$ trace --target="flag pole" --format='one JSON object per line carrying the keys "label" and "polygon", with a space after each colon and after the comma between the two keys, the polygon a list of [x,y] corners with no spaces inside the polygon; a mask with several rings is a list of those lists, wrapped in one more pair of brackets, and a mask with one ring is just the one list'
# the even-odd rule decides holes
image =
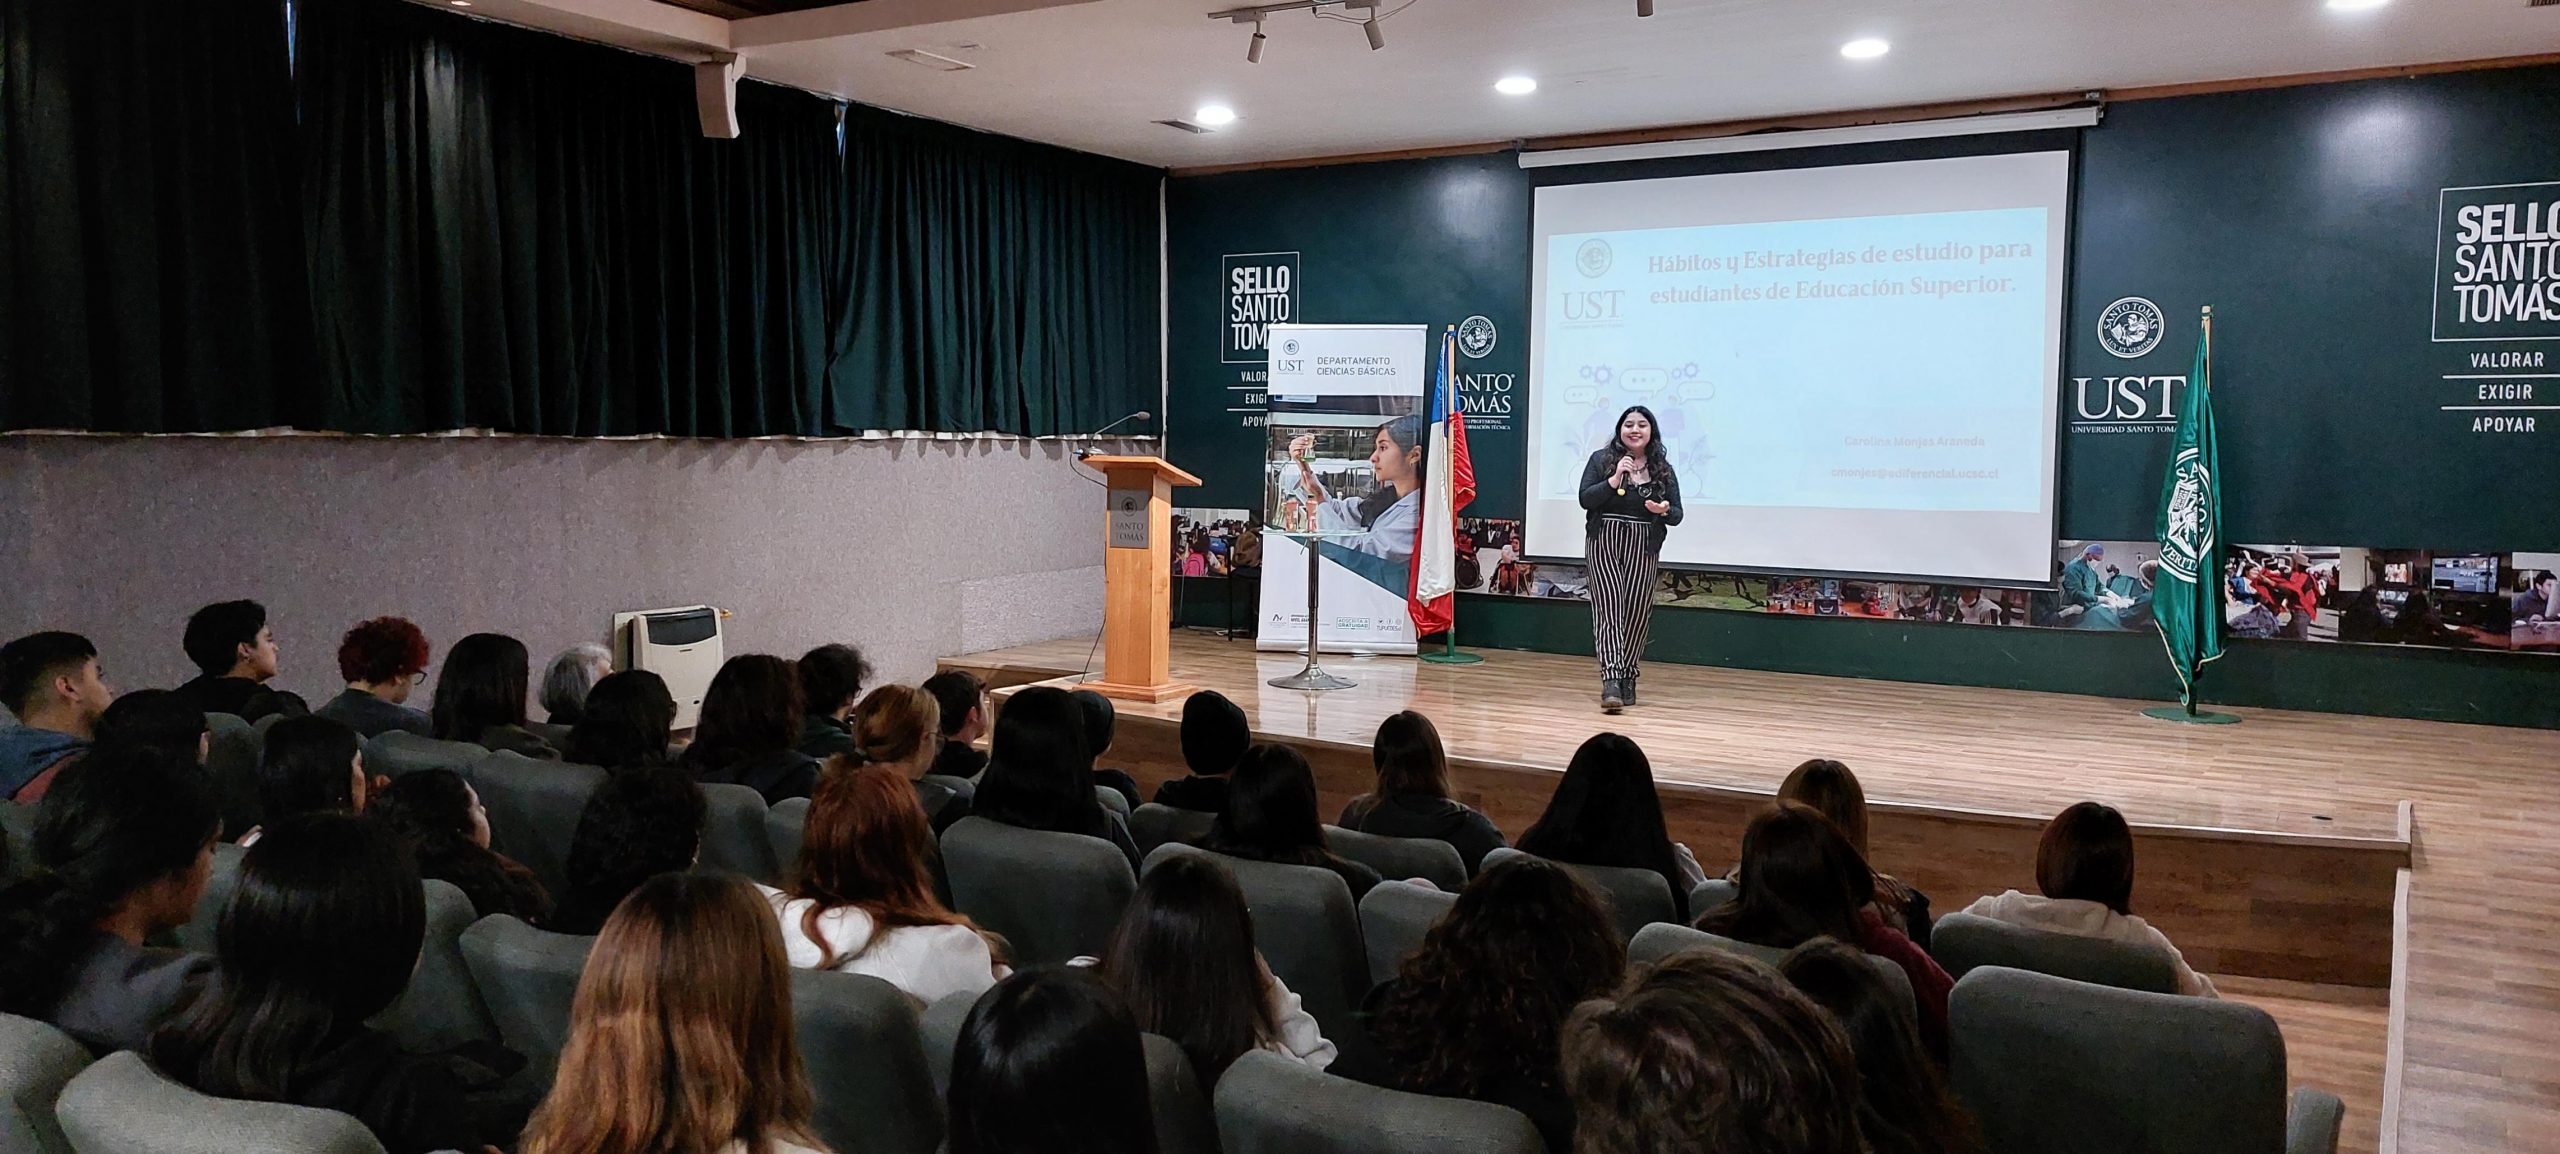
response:
{"label": "flag pole", "polygon": [[[2210,390],[2212,378],[2212,334],[2213,320],[2212,305],[2206,304],[2201,307],[2201,331],[2206,369],[2205,380],[2200,387]],[[2198,720],[2199,684],[2204,671],[2203,663],[2199,663],[2184,684],[2185,711],[2187,720],[2192,724]],[[2213,576],[2216,586],[2215,602],[2220,600],[2222,579],[2217,571]],[[2199,570],[2199,581],[2207,575]],[[2220,628],[2219,617],[2214,628]],[[2217,537],[2221,528],[2217,524]]]}
{"label": "flag pole", "polygon": [[[1420,662],[1439,665],[1468,665],[1484,663],[1484,659],[1480,654],[1458,650],[1455,639],[1456,632],[1455,589],[1445,595],[1450,598],[1450,625],[1443,633],[1445,645],[1440,652],[1417,654]],[[1457,403],[1454,366],[1448,365],[1456,326],[1450,324],[1444,331],[1441,352],[1445,378],[1441,383],[1446,389],[1445,394],[1435,389],[1436,406],[1454,409]],[[1435,424],[1447,420],[1448,412],[1436,411],[1431,415]],[[1451,519],[1455,520],[1456,510],[1452,508]]]}
{"label": "flag pole", "polygon": [[[2238,723],[2238,715],[2220,712],[2199,712],[2200,684],[2204,666],[2209,660],[2199,662],[2182,676],[2182,701],[2179,707],[2149,707],[2141,711],[2143,715],[2154,719],[2189,724],[2218,725]],[[2191,382],[2191,387],[2204,387],[2209,402],[2212,377],[2212,307],[2208,304],[2201,307],[2201,358],[2204,369],[2203,382]],[[2217,605],[2222,595],[2220,587],[2222,579],[2217,569],[2210,572],[2200,567],[2197,575],[2199,582],[2210,576],[2217,587],[2211,602]],[[2218,512],[2215,518],[2215,536],[2214,561],[2219,559],[2220,526]],[[2220,629],[2218,609],[2213,628]]]}

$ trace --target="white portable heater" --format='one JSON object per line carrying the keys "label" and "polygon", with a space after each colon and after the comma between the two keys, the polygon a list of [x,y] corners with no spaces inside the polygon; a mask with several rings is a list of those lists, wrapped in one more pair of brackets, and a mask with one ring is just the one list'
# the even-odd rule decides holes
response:
{"label": "white portable heater", "polygon": [[675,729],[689,729],[696,724],[707,687],[725,660],[720,610],[709,606],[688,607],[616,613],[613,621],[617,664],[622,668],[647,670],[660,675],[676,703]]}

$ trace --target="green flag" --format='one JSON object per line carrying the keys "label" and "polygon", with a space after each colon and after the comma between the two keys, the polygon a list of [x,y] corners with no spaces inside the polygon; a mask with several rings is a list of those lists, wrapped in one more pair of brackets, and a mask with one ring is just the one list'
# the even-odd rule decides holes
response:
{"label": "green flag", "polygon": [[2219,471],[2210,382],[2210,319],[2207,315],[2188,384],[2181,399],[2170,464],[2163,480],[2157,530],[2160,553],[2152,600],[2154,618],[2181,683],[2185,701],[2193,712],[2195,680],[2203,664],[2220,656],[2222,523]]}

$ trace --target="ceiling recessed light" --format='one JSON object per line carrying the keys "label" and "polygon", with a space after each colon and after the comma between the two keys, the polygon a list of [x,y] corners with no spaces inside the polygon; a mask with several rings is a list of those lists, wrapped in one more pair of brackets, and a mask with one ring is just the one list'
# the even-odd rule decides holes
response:
{"label": "ceiling recessed light", "polygon": [[468,8],[472,6],[472,0],[449,0],[451,6],[459,8]]}
{"label": "ceiling recessed light", "polygon": [[1890,43],[1880,38],[1862,38],[1847,42],[1840,49],[1841,55],[1849,59],[1860,60],[1875,59],[1890,52]]}
{"label": "ceiling recessed light", "polygon": [[2386,6],[2390,0],[2327,0],[2326,6],[2334,11],[2347,12],[2368,11]]}
{"label": "ceiling recessed light", "polygon": [[1525,95],[1535,92],[1538,86],[1536,79],[1526,76],[1515,75],[1505,77],[1497,81],[1494,87],[1497,92],[1507,95]]}
{"label": "ceiling recessed light", "polygon": [[1217,104],[1207,104],[1196,109],[1193,119],[1196,123],[1210,127],[1220,127],[1233,123],[1237,118],[1236,112],[1228,106]]}

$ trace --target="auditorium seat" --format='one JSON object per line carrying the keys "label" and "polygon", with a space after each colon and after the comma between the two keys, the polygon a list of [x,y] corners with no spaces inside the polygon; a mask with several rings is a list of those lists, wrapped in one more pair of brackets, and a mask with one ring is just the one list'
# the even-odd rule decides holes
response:
{"label": "auditorium seat", "polygon": [[[1751,959],[1773,967],[1777,967],[1789,951],[1740,941],[1688,927],[1667,923],[1656,923],[1646,927],[1636,935],[1629,948],[1630,963],[1651,963],[1681,952],[1698,949],[1710,949]],[[1901,1003],[1917,1018],[1916,998],[1907,973],[1893,960],[1867,953],[1866,958],[1896,992]]]}
{"label": "auditorium seat", "polygon": [[605,779],[606,772],[600,768],[532,758],[512,751],[496,751],[476,761],[467,774],[487,813],[492,848],[529,869],[551,895],[561,895],[568,891],[566,862],[579,819],[589,798]]}
{"label": "auditorium seat", "polygon": [[1451,894],[1463,889],[1468,881],[1464,860],[1452,844],[1437,839],[1388,837],[1327,825],[1322,828],[1329,848],[1339,856],[1371,867],[1387,880],[1423,878]]}
{"label": "auditorium seat", "polygon": [[968,1015],[981,993],[955,993],[944,997],[925,1007],[920,1016],[920,1032],[925,1052],[926,1066],[936,1101],[943,1101],[946,1097],[955,1047]]}
{"label": "auditorium seat", "polygon": [[767,838],[776,863],[778,877],[787,879],[796,863],[802,848],[810,802],[808,798],[792,798],[771,806],[766,817]]}
{"label": "auditorium seat", "polygon": [[235,840],[259,824],[262,815],[258,791],[258,770],[263,748],[263,731],[231,713],[206,713],[208,739],[205,768],[212,783],[226,841]]}
{"label": "auditorium seat", "polygon": [[[1649,924],[1677,922],[1677,912],[1669,884],[1655,871],[1625,867],[1590,866],[1572,863],[1558,863],[1576,874],[1598,891],[1608,904],[1624,935],[1630,940]],[[1484,857],[1479,873],[1504,861],[1534,856],[1507,847],[1494,849]]]}
{"label": "auditorium seat", "polygon": [[1214,1088],[1214,1109],[1222,1154],[1440,1154],[1451,1150],[1476,1154],[1545,1154],[1540,1134],[1526,1116],[1505,1106],[1385,1089],[1310,1069],[1301,1063],[1264,1051],[1241,1056]]}
{"label": "auditorium seat", "polygon": [[1010,942],[1015,966],[1062,962],[1079,955],[1100,955],[1134,892],[1136,880],[1122,851],[1109,841],[1079,835],[1024,829],[973,816],[957,822],[941,835],[941,849],[957,910]]}
{"label": "auditorium seat", "polygon": [[88,1051],[68,1035],[41,1021],[0,1013],[0,1150],[12,1154],[69,1154],[73,1150],[57,1122],[56,1104],[65,1086],[92,1062]]}
{"label": "auditorium seat", "polygon": [[942,1113],[927,1066],[918,1015],[911,1000],[896,987],[875,977],[795,968],[791,973],[793,1018],[799,1049],[814,1096],[813,1125],[824,1146],[837,1154],[933,1154],[943,1138]]}
{"label": "auditorium seat", "polygon": [[974,798],[974,783],[967,779],[948,775],[928,774],[918,779],[918,796],[929,820],[935,819],[947,805],[956,800]]}
{"label": "auditorium seat", "polygon": [[[1215,1116],[1187,1056],[1178,1044],[1160,1035],[1146,1034],[1142,1038],[1159,1154],[1220,1154]],[[921,1030],[934,1103],[946,1102],[954,1050],[967,1017],[980,994],[952,994],[930,1005],[921,1016]]]}
{"label": "auditorium seat", "polygon": [[1357,903],[1369,975],[1372,985],[1394,978],[1405,960],[1418,952],[1430,928],[1454,906],[1458,895],[1445,891],[1435,891],[1400,881],[1385,881],[1374,887]]}
{"label": "auditorium seat", "polygon": [[1949,913],[1935,922],[1929,951],[1952,978],[1961,979],[1971,970],[1985,966],[2003,966],[2119,988],[2169,994],[2181,992],[2174,961],[2166,953],[2146,946],[2046,931],[1964,913]]}
{"label": "auditorium seat", "polygon": [[1950,1077],[1952,1088],[1976,1118],[1991,1154],[2032,1154],[2063,1149],[2079,1154],[2176,1154],[2204,1150],[2242,1154],[2329,1154],[2336,1149],[2342,1106],[2336,1097],[2313,1088],[2288,1092],[2284,1041],[2275,1020],[2256,1007],[2234,1002],[2121,989],[2000,966],[1981,966],[1958,981],[1950,1000]]}
{"label": "auditorium seat", "polygon": [[1689,903],[1689,911],[1693,919],[1708,910],[1737,899],[1739,895],[1739,887],[1735,882],[1720,878],[1710,878],[1691,891]]}
{"label": "auditorium seat", "polygon": [[0,885],[26,876],[33,871],[32,841],[37,807],[0,800],[0,837],[5,837],[8,850],[0,864]]}
{"label": "auditorium seat", "polygon": [[1125,822],[1132,812],[1126,796],[1107,786],[1095,786],[1097,802],[1105,808],[1121,817]]}
{"label": "auditorium seat", "polygon": [[131,1051],[111,1053],[72,1079],[62,1092],[57,1114],[63,1131],[78,1154],[383,1154],[383,1147],[360,1121],[344,1113],[276,1103],[223,1099],[201,1094],[161,1075]]}
{"label": "auditorium seat", "polygon": [[208,954],[217,953],[216,942],[219,917],[237,886],[240,866],[247,851],[226,841],[216,843],[212,848],[212,862],[205,887],[188,922],[173,932],[180,947],[193,951]]}
{"label": "auditorium seat", "polygon": [[509,915],[491,915],[473,924],[461,936],[461,951],[473,982],[505,1046],[528,1058],[527,1078],[534,1092],[548,1092],[565,1042],[576,985],[595,939],[538,930]]}
{"label": "auditorium seat", "polygon": [[1222,855],[1180,844],[1167,844],[1147,855],[1147,869],[1177,855],[1195,855],[1213,860],[1233,874],[1252,916],[1255,942],[1271,971],[1301,998],[1304,1007],[1357,1071],[1367,1055],[1355,1053],[1355,1044],[1365,1040],[1365,1031],[1354,1015],[1372,985],[1358,911],[1342,878],[1328,868],[1256,861]]}
{"label": "auditorium seat", "polygon": [[419,961],[401,997],[368,1024],[394,1036],[405,1050],[414,1053],[439,1053],[473,1041],[498,1041],[500,1035],[474,983],[461,946],[461,937],[478,918],[470,900],[458,887],[444,881],[429,879],[424,882],[425,930]]}
{"label": "auditorium seat", "polygon": [[754,881],[772,885],[777,879],[778,869],[766,827],[768,807],[762,795],[752,787],[727,783],[711,783],[702,785],[707,811],[700,860],[701,864],[745,876]]}
{"label": "auditorium seat", "polygon": [[526,730],[542,740],[556,750],[565,748],[573,726],[529,721],[523,726]]}
{"label": "auditorium seat", "polygon": [[1135,807],[1128,822],[1132,839],[1142,854],[1151,852],[1159,846],[1170,843],[1188,844],[1206,835],[1215,819],[1215,814],[1178,808],[1151,802]]}
{"label": "auditorium seat", "polygon": [[388,730],[368,740],[363,747],[363,758],[368,774],[395,777],[421,769],[436,768],[450,769],[470,779],[473,765],[489,755],[490,751],[476,744],[430,739],[400,730]]}

